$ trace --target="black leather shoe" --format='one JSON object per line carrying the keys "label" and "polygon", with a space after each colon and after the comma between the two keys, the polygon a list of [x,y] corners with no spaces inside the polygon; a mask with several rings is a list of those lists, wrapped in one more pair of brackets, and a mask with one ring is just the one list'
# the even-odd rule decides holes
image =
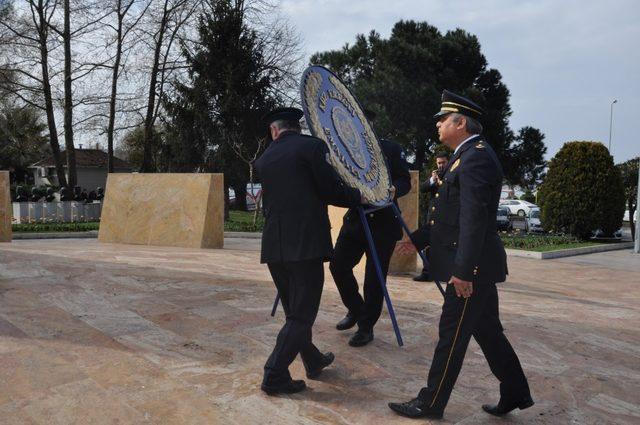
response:
{"label": "black leather shoe", "polygon": [[433,280],[428,273],[424,273],[424,272],[419,275],[415,276],[413,279],[414,281],[425,282],[429,282]]}
{"label": "black leather shoe", "polygon": [[337,323],[336,328],[338,330],[346,330],[351,328],[357,324],[357,318],[354,314],[348,313],[341,321]]}
{"label": "black leather shoe", "polygon": [[495,416],[503,416],[507,414],[517,408],[523,410],[533,406],[534,402],[530,396],[528,396],[518,401],[503,402],[501,399],[497,405],[490,405],[486,404],[482,406],[483,410],[488,413]]}
{"label": "black leather shoe", "polygon": [[411,418],[418,418],[441,419],[444,413],[431,410],[425,402],[417,398],[404,403],[388,403],[388,405],[392,410],[401,415]]}
{"label": "black leather shoe", "polygon": [[306,383],[302,380],[291,380],[282,384],[270,385],[262,384],[261,387],[262,391],[263,391],[269,395],[284,394],[289,394],[296,393],[302,391],[306,388]]}
{"label": "black leather shoe", "polygon": [[360,347],[366,345],[374,339],[373,331],[361,331],[359,329],[349,341],[349,345],[353,347]]}
{"label": "black leather shoe", "polygon": [[320,363],[315,369],[307,370],[306,375],[308,379],[315,379],[321,374],[322,370],[332,364],[335,358],[334,354],[331,352],[327,352],[329,353],[324,354],[322,359]]}

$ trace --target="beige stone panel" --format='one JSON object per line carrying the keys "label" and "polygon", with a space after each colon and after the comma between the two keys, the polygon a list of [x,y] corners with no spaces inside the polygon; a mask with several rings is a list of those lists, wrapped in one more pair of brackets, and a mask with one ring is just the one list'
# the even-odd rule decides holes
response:
{"label": "beige stone panel", "polygon": [[12,216],[12,206],[10,196],[10,186],[9,171],[0,171],[0,242],[11,242],[12,238],[12,230],[11,226]]}
{"label": "beige stone panel", "polygon": [[[410,171],[411,179],[411,191],[397,200],[402,214],[403,220],[412,231],[418,228],[419,206],[419,172],[415,170]],[[390,263],[389,273],[413,273],[416,269],[416,264],[417,254],[404,255],[397,252],[397,246]],[[408,237],[403,230],[403,239]]]}
{"label": "beige stone panel", "polygon": [[222,247],[224,242],[224,238],[223,225],[219,225],[224,222],[224,174],[211,174],[211,188],[207,202],[207,219],[204,225],[204,233],[201,247],[208,248]]}
{"label": "beige stone panel", "polygon": [[100,241],[107,242],[199,248],[223,248],[223,210],[224,206],[223,179],[221,174],[118,174],[109,174],[99,236]]}
{"label": "beige stone panel", "polygon": [[[334,206],[329,206],[328,210],[331,227],[331,234],[334,247],[336,242],[343,223],[343,218],[348,210],[347,208],[336,207]],[[362,259],[354,269],[354,274],[356,278],[359,282],[362,282],[364,278],[365,267],[366,261],[366,257],[363,255]],[[327,274],[329,271],[327,268]]]}

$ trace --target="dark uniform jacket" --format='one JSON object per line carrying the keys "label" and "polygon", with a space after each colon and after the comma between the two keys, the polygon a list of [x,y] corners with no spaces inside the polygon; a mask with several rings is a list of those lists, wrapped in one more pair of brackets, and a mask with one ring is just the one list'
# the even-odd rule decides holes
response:
{"label": "dark uniform jacket", "polygon": [[496,216],[501,190],[503,174],[501,166],[494,151],[479,135],[463,144],[450,160],[444,174],[441,184],[430,208],[427,224],[412,234],[419,250],[430,245],[430,271],[433,278],[440,281],[448,281],[452,275],[464,280],[482,283],[492,283],[505,281],[507,272],[506,254],[501,240],[497,233]]}
{"label": "dark uniform jacket", "polygon": [[346,207],[354,207],[360,204],[360,191],[344,184],[328,161],[329,152],[325,143],[319,139],[294,132],[285,132],[276,140],[272,142],[255,164],[257,172],[261,179],[263,194],[263,212],[266,218],[262,236],[261,262],[266,263],[299,261],[320,258],[328,260],[333,252],[327,208],[328,204]]}
{"label": "dark uniform jacket", "polygon": [[[411,180],[408,164],[401,146],[394,142],[383,139],[379,141],[388,166],[391,177],[392,184],[396,189],[396,193],[393,201],[397,206],[397,198],[404,196],[411,190]],[[388,207],[369,213],[367,218],[370,226],[373,230],[378,229],[384,229],[386,235],[395,240],[401,239],[403,234],[401,225],[392,208]],[[361,221],[357,210],[353,207],[344,215],[344,226],[361,227]],[[362,229],[354,229],[354,231],[361,231]]]}

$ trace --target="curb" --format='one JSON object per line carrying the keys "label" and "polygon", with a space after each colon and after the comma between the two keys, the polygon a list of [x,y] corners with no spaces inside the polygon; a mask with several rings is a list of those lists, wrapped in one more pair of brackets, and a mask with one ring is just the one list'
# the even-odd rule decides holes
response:
{"label": "curb", "polygon": [[261,239],[263,233],[259,232],[247,232],[227,231],[229,232],[224,232],[224,236],[227,238],[233,238],[254,239]]}
{"label": "curb", "polygon": [[[98,233],[97,229],[92,231],[78,232],[14,232],[12,239],[15,240],[26,240],[49,239],[69,239],[78,238],[85,239],[98,237]],[[224,232],[224,237],[227,238],[256,239],[261,239],[262,232]]]}
{"label": "curb", "polygon": [[538,252],[513,249],[506,249],[507,255],[513,257],[531,258],[540,260],[561,258],[588,254],[612,251],[628,249],[632,249],[634,246],[634,242],[620,242],[622,243],[607,244],[585,247],[543,252]]}

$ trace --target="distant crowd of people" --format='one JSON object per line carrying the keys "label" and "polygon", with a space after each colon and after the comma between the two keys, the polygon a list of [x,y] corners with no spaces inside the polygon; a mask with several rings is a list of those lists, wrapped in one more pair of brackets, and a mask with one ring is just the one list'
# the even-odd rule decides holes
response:
{"label": "distant crowd of people", "polygon": [[26,192],[22,186],[17,186],[16,189],[14,202],[45,202],[68,201],[72,201],[88,203],[92,203],[97,201],[101,201],[104,197],[104,190],[101,186],[88,192],[87,190],[79,186],[75,186],[72,192],[67,187],[63,187],[56,193],[52,187],[47,188],[45,193],[44,193],[36,187],[33,187],[30,194]]}

